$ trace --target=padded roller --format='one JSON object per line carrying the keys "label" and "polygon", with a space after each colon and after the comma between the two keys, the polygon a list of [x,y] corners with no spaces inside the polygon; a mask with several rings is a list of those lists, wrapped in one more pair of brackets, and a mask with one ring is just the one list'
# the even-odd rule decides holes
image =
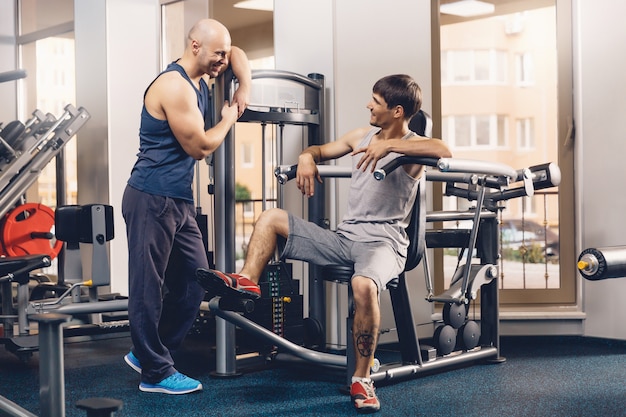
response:
{"label": "padded roller", "polygon": [[106,225],[106,231],[105,240],[110,242],[114,237],[113,214],[113,210],[112,206],[95,204],[87,205],[70,205],[57,208],[55,215],[55,219],[56,227],[55,231],[57,239],[70,243],[93,243],[93,230],[92,225],[93,219],[92,208],[100,206],[104,211],[102,215],[104,216]]}
{"label": "padded roller", "polygon": [[614,246],[616,247],[592,248],[585,249],[579,256],[577,266],[582,276],[588,280],[602,280],[612,278],[626,277],[626,246]]}

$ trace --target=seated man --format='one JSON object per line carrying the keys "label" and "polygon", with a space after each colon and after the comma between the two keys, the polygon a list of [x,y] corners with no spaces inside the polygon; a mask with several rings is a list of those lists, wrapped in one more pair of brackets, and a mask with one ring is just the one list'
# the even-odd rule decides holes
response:
{"label": "seated man", "polygon": [[380,407],[370,376],[370,365],[377,343],[380,323],[379,294],[389,281],[400,274],[404,269],[408,244],[408,238],[405,232],[418,188],[418,179],[423,172],[422,165],[406,165],[388,174],[384,181],[377,181],[372,173],[379,167],[401,155],[434,157],[439,158],[452,156],[444,141],[419,136],[408,129],[409,119],[419,111],[421,104],[421,91],[417,83],[409,75],[390,75],[375,82],[371,99],[367,106],[370,112],[370,127],[355,129],[334,142],[307,148],[299,156],[296,177],[298,189],[307,197],[314,195],[315,181],[322,182],[317,167],[318,163],[352,154],[352,172],[347,213],[335,232],[303,220],[281,209],[275,208],[263,212],[257,221],[251,237],[244,266],[238,275],[218,271],[197,269],[198,278],[205,288],[224,294],[226,288],[246,293],[252,298],[260,296],[258,282],[266,265],[274,253],[279,236],[287,240],[280,259],[295,259],[317,264],[354,264],[354,274],[351,280],[355,310],[353,332],[356,360],[356,367],[350,390],[352,401],[359,412],[376,412]]}

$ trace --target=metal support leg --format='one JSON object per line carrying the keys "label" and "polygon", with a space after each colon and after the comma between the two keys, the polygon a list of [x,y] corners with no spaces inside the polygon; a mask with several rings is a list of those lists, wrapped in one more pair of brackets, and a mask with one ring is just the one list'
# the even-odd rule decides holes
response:
{"label": "metal support leg", "polygon": [[[215,228],[215,263],[217,269],[228,272],[234,271],[235,265],[235,211],[234,150],[233,142],[234,128],[230,129],[223,143],[214,154],[215,180],[215,200],[214,204]],[[220,318],[216,318],[216,372],[212,375],[224,377],[241,375],[236,371],[236,354],[235,329],[234,325]],[[221,118],[219,111],[226,96],[230,96],[229,87],[232,80],[221,74],[214,83],[215,113],[214,119],[217,123]]]}
{"label": "metal support leg", "polygon": [[35,315],[31,318],[39,323],[40,365],[40,408],[42,417],[65,417],[65,411],[64,363],[63,358],[62,324],[70,320],[72,316],[61,314],[50,313]]}
{"label": "metal support leg", "polygon": [[17,288],[18,312],[18,332],[20,336],[28,335],[30,332],[27,315],[27,308],[29,300],[29,289],[28,284],[19,284]]}

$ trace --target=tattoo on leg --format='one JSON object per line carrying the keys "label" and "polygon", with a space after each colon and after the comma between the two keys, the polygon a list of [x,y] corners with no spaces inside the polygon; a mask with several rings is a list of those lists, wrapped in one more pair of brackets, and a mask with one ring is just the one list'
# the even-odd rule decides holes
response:
{"label": "tattoo on leg", "polygon": [[373,335],[369,334],[361,334],[357,336],[356,343],[357,349],[361,356],[366,357],[370,357],[372,354],[374,346],[374,339]]}

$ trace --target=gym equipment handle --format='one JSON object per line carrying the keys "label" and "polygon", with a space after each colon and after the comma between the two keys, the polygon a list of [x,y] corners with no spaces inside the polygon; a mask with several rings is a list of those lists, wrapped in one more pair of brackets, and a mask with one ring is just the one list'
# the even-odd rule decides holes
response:
{"label": "gym equipment handle", "polygon": [[385,165],[381,168],[375,170],[374,174],[374,178],[380,181],[384,179],[388,173],[390,173],[397,168],[402,165],[409,164],[414,164],[425,165],[433,167],[437,167],[439,163],[440,159],[436,158],[428,157],[402,156],[396,158]]}
{"label": "gym equipment handle", "polygon": [[[351,177],[351,168],[347,167],[331,165],[317,165],[318,172],[321,177]],[[275,168],[274,173],[279,183],[282,185],[295,178],[297,170],[297,164],[293,165],[283,165]]]}
{"label": "gym equipment handle", "polygon": [[54,238],[54,234],[50,232],[32,232],[30,233],[31,239],[43,239],[50,240]]}

